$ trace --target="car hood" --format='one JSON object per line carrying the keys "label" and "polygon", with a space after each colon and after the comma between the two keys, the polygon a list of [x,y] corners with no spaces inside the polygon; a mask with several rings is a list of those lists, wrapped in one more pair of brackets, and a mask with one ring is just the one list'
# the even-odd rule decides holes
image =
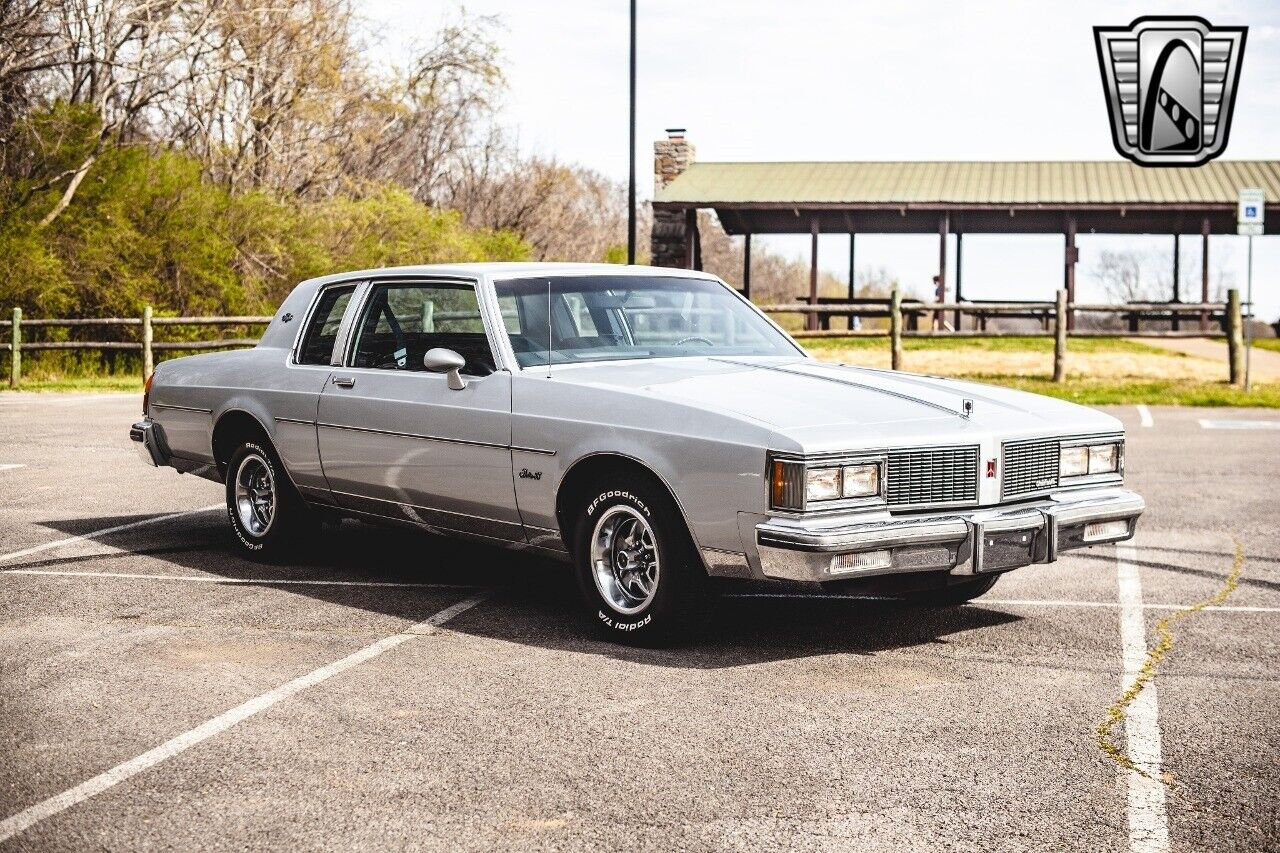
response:
{"label": "car hood", "polygon": [[[831,364],[805,358],[722,358],[708,357],[601,363],[556,370],[557,379],[642,393],[741,416],[773,428],[811,450],[849,446],[850,440],[937,441],[940,433],[955,432],[957,438],[986,433],[1004,438],[1120,431],[1120,422],[1106,414],[1061,400],[998,387],[936,377]],[[966,399],[973,404],[967,418],[963,413]]]}

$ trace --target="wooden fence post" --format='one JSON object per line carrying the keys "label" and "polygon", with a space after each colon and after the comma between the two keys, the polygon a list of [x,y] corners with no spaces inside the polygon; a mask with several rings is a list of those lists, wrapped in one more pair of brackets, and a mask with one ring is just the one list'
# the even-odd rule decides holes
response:
{"label": "wooden fence post", "polygon": [[142,356],[143,378],[144,383],[149,379],[154,370],[152,317],[153,309],[148,304],[144,309],[142,317]]}
{"label": "wooden fence post", "polygon": [[902,323],[901,292],[899,287],[895,285],[892,291],[890,305],[891,366],[893,370],[900,370],[902,365]]}
{"label": "wooden fence post", "polygon": [[21,321],[22,313],[21,308],[14,307],[12,314],[11,337],[11,347],[10,351],[11,357],[9,384],[11,389],[16,389],[20,386],[21,372]]}
{"label": "wooden fence post", "polygon": [[1055,344],[1053,380],[1056,384],[1065,381],[1065,364],[1067,337],[1067,290],[1059,289],[1056,295]]}
{"label": "wooden fence post", "polygon": [[1229,373],[1229,379],[1231,384],[1235,385],[1243,383],[1243,324],[1241,300],[1238,289],[1229,289],[1228,293],[1227,312],[1226,318],[1227,326]]}

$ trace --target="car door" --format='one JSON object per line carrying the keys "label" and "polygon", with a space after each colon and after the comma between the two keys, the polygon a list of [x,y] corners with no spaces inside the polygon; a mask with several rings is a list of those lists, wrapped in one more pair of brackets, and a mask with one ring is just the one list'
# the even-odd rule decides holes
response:
{"label": "car door", "polygon": [[343,282],[324,287],[316,294],[283,376],[273,375],[268,387],[259,388],[258,393],[275,414],[273,440],[283,463],[294,483],[305,496],[325,502],[332,500],[320,463],[315,422],[319,399],[336,362],[342,355],[341,342],[347,329],[354,320],[351,309],[359,287],[357,282]]}
{"label": "car door", "polygon": [[[321,461],[329,487],[339,505],[360,512],[399,518],[439,528],[511,540],[522,538],[511,469],[511,374],[497,369],[473,282],[392,280],[373,283],[365,296],[342,367],[335,369],[320,398],[317,428]],[[446,375],[427,371],[422,364],[425,353],[434,347],[454,350],[466,360],[461,372],[466,387],[453,390]]]}

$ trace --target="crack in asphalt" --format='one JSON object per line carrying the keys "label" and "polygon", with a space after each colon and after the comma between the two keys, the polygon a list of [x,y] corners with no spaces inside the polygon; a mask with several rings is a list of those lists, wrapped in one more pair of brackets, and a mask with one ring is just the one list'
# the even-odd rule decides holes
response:
{"label": "crack in asphalt", "polygon": [[[1129,706],[1156,676],[1161,663],[1174,645],[1175,640],[1172,625],[1210,606],[1222,605],[1237,587],[1245,560],[1243,545],[1233,537],[1234,554],[1232,567],[1223,584],[1214,595],[1186,607],[1160,619],[1154,627],[1158,640],[1148,651],[1144,663],[1134,680],[1108,709],[1103,720],[1096,728],[1096,742],[1099,749],[1123,769],[1134,771],[1148,779],[1154,778],[1135,764],[1124,750],[1117,746],[1112,737],[1112,730],[1124,720]],[[1171,784],[1165,777],[1157,780],[1166,785]]]}

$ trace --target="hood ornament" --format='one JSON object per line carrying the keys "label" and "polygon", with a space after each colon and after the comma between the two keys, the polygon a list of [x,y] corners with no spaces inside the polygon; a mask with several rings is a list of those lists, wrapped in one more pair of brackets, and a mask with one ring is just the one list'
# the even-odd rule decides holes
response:
{"label": "hood ornament", "polygon": [[960,417],[969,419],[972,414],[974,406],[974,400],[966,398],[962,400]]}

